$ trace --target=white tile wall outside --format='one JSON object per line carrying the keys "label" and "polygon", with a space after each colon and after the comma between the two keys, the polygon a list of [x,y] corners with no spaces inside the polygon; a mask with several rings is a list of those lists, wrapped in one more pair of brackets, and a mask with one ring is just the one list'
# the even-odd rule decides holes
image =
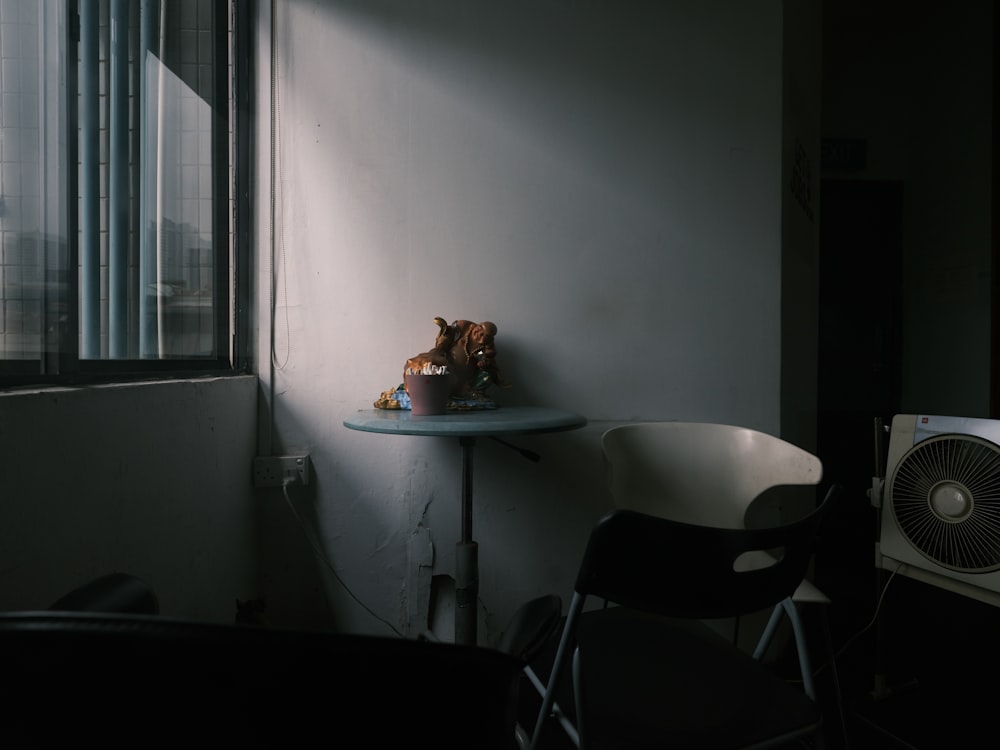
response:
{"label": "white tile wall outside", "polygon": [[40,274],[36,260],[22,241],[39,234],[39,155],[38,116],[39,68],[38,21],[39,5],[25,0],[0,0],[0,78],[3,94],[0,98],[0,239],[0,351],[11,357],[36,355],[40,320]]}

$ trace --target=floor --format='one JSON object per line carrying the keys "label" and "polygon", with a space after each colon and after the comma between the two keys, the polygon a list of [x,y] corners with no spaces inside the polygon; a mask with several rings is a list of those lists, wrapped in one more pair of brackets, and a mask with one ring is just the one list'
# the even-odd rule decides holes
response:
{"label": "floor", "polygon": [[[996,734],[996,707],[1000,705],[1000,680],[994,677],[1000,669],[1000,608],[918,581],[874,568],[875,515],[859,481],[850,500],[833,516],[816,555],[816,582],[834,601],[829,610],[831,638],[836,653],[847,740],[831,735],[828,750],[882,748],[889,750],[928,750],[982,747],[981,737]],[[833,692],[827,679],[825,698],[829,705]]]}
{"label": "floor", "polygon": [[[951,750],[984,746],[981,738],[996,734],[996,713],[1000,703],[1000,649],[993,634],[1000,632],[1000,610],[914,581],[897,578],[885,598],[876,626],[866,627],[872,621],[871,612],[856,611],[853,618],[842,617],[828,622],[832,649],[839,656],[831,663],[819,637],[813,663],[819,697],[826,711],[826,731],[821,750]],[[532,730],[539,703],[533,688],[526,681],[522,689],[520,721]],[[550,723],[542,736],[543,750],[573,750],[573,746],[555,723]],[[820,635],[824,626],[817,609],[803,620],[808,631]],[[800,743],[793,746],[807,748],[820,746]]]}
{"label": "floor", "polygon": [[996,633],[1000,631],[1000,611],[991,606],[911,580],[897,577],[886,597],[876,626],[864,632],[839,658],[841,685],[850,745],[832,745],[830,750],[836,747],[934,750],[985,746],[982,738],[996,735],[996,712],[1000,702],[1000,681],[996,677],[1000,663]]}
{"label": "floor", "polygon": [[[533,733],[541,701],[537,692],[527,678],[522,678],[518,719],[521,726],[528,734]],[[576,750],[575,746],[554,718],[550,718],[544,725],[537,747],[541,750]],[[831,724],[831,730],[835,735],[832,742],[826,744],[822,750],[831,750],[845,746],[841,738],[845,735],[839,719]],[[568,712],[572,714],[571,695],[563,694],[556,698]],[[774,667],[784,673],[789,670],[791,675],[797,676],[797,666],[778,663]],[[541,671],[547,670],[552,654],[544,651],[539,658]],[[803,748],[807,750],[818,746],[813,743],[799,741],[788,745],[789,749]],[[821,678],[817,683],[818,688],[823,683]],[[526,744],[520,746],[523,750]]]}

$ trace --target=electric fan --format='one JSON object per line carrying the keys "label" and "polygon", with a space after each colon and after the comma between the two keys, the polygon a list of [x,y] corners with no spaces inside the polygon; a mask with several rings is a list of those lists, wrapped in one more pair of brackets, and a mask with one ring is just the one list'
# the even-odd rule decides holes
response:
{"label": "electric fan", "polygon": [[877,481],[871,498],[880,511],[876,559],[877,566],[1000,607],[1000,421],[974,418],[900,414],[893,417],[886,462],[887,472],[884,482]]}

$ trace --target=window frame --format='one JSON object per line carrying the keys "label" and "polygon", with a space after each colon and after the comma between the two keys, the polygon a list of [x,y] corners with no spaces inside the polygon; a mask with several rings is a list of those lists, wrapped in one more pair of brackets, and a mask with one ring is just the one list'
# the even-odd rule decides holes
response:
{"label": "window frame", "polygon": [[[216,262],[225,261],[225,268],[215,274],[213,294],[216,307],[216,336],[218,356],[206,357],[86,359],[80,357],[79,285],[80,281],[79,197],[79,138],[66,138],[65,218],[67,229],[66,285],[62,296],[69,333],[54,353],[48,345],[37,359],[5,359],[0,356],[0,389],[18,389],[26,387],[63,386],[248,374],[251,370],[250,346],[251,274],[250,229],[252,222],[250,179],[253,130],[252,107],[250,3],[229,0],[211,3],[215,27],[222,30],[213,41],[225,40],[230,56],[213,46],[215,60],[212,111],[215,122],[212,146],[213,171],[221,170],[222,174],[213,175],[213,250]],[[66,85],[66,133],[77,133],[79,125],[77,58],[80,39],[80,22],[76,0],[67,0],[65,5]]]}

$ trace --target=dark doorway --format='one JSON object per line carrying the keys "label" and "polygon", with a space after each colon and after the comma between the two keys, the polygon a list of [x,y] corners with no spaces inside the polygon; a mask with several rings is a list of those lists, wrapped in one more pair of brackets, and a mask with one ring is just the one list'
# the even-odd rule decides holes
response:
{"label": "dark doorway", "polygon": [[902,210],[903,185],[897,181],[823,180],[821,190],[819,379],[818,383],[819,443],[829,479],[835,479],[854,490],[867,488],[874,470],[873,419],[878,416],[888,420],[899,409],[900,399]]}
{"label": "dark doorway", "polygon": [[899,181],[822,180],[820,201],[818,405],[817,452],[824,464],[824,483],[840,483],[846,494],[831,516],[815,559],[815,582],[836,603],[830,610],[831,640],[836,651],[850,644],[838,658],[844,700],[852,717],[857,715],[853,705],[871,689],[880,656],[872,631],[865,631],[875,612],[880,576],[874,565],[877,515],[869,494],[873,478],[880,470],[882,442],[877,436],[877,419],[888,426],[900,405],[902,212],[904,187]]}
{"label": "dark doorway", "polygon": [[835,630],[845,634],[861,627],[873,604],[873,551],[876,517],[868,495],[877,467],[876,418],[888,425],[900,406],[902,209],[903,187],[899,181],[824,180],[821,185],[819,356],[817,451],[824,464],[824,481],[841,483],[847,494],[829,526],[830,547],[817,558],[816,581],[840,603]]}

